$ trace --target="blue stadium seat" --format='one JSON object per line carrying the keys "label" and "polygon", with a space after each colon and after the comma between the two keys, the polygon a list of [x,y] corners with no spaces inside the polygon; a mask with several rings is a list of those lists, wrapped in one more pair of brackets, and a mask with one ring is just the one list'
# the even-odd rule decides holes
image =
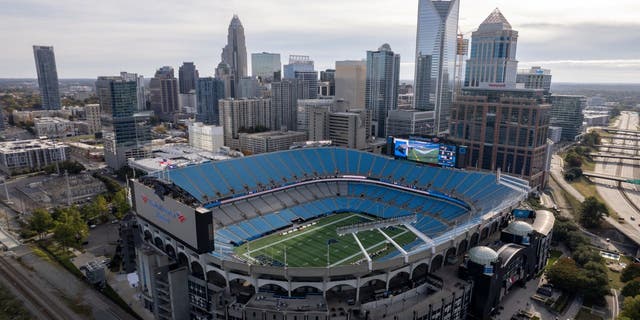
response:
{"label": "blue stadium seat", "polygon": [[359,174],[359,170],[358,170],[360,162],[361,154],[363,153],[359,152],[355,152],[347,151],[348,164],[347,169],[348,169],[348,173],[352,175],[357,175]]}
{"label": "blue stadium seat", "polygon": [[339,173],[344,174],[348,174],[350,173],[347,167],[348,163],[347,158],[347,153],[345,149],[337,149],[334,154],[335,156],[335,160]]}

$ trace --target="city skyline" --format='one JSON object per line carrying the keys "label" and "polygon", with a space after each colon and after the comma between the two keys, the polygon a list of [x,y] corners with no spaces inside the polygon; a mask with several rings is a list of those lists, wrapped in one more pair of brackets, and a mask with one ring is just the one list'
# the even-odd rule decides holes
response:
{"label": "city skyline", "polygon": [[[245,27],[248,53],[268,51],[280,53],[284,60],[290,54],[310,55],[319,70],[333,67],[336,60],[364,59],[368,48],[387,42],[404,57],[400,76],[402,80],[413,80],[417,1],[401,1],[392,7],[381,1],[322,2],[323,16],[318,16],[319,8],[295,9],[281,1],[271,4],[261,1],[258,7],[254,1],[215,3],[198,0],[185,9],[175,4],[162,4],[144,1],[134,4],[148,12],[143,18],[136,15],[137,10],[121,11],[117,1],[83,7],[67,0],[53,6],[39,0],[4,3],[1,24],[0,40],[12,44],[4,52],[0,64],[0,78],[35,78],[35,72],[28,56],[32,44],[51,45],[55,46],[60,78],[90,78],[126,70],[150,77],[159,65],[179,66],[183,61],[194,61],[200,68],[203,76],[212,75],[225,43],[229,19],[235,14],[239,15]],[[627,0],[618,1],[615,6],[607,7],[596,1],[564,1],[559,3],[546,0],[531,4],[502,0],[489,1],[461,1],[460,28],[468,36],[496,6],[508,17],[514,28],[520,31],[520,67],[527,68],[538,64],[553,70],[555,82],[637,82],[635,75],[640,71],[640,59],[632,55],[640,50],[640,43],[628,37],[640,30],[633,13],[640,11],[640,4]],[[263,15],[281,16],[286,18],[264,20]],[[315,20],[326,23],[307,23]],[[359,11],[357,17],[349,13]]]}

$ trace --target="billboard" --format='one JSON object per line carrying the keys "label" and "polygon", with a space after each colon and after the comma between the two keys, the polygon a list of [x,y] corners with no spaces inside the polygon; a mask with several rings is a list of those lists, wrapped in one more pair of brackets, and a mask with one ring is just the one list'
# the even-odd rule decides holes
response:
{"label": "billboard", "polygon": [[[135,181],[134,184],[134,207],[137,215],[143,218],[157,227],[165,231],[197,251],[205,251],[209,250],[206,245],[209,236],[209,232],[201,232],[213,227],[210,213],[196,213],[196,209],[179,202],[169,196],[165,196],[161,198],[155,193],[155,190]],[[205,243],[205,247],[201,246]]]}
{"label": "billboard", "polygon": [[439,148],[438,159],[438,164],[442,166],[449,167],[456,167],[456,163],[457,155],[456,157],[457,147],[452,145],[447,145],[441,144]]}

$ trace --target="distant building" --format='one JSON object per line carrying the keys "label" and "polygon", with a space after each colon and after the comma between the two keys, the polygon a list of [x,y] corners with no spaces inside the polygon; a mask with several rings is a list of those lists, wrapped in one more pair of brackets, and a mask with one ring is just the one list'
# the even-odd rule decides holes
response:
{"label": "distant building", "polygon": [[385,126],[387,115],[390,110],[397,110],[400,62],[400,55],[394,53],[388,44],[384,44],[376,51],[367,51],[367,70],[366,85],[365,108],[371,111],[373,119],[377,124],[377,132],[374,133],[378,137],[386,137]]}
{"label": "distant building", "polygon": [[518,32],[514,30],[499,9],[495,9],[484,21],[477,30],[472,33],[471,50],[470,58],[467,62],[466,67],[466,72],[465,87],[499,87],[514,88],[516,84],[517,67],[516,52],[517,46]]}
{"label": "distant building", "polygon": [[137,85],[137,111],[145,111],[147,110],[145,90],[144,76],[133,73],[121,72],[121,76],[122,80],[127,81],[135,81]]}
{"label": "distant building", "polygon": [[197,82],[199,78],[199,73],[195,66],[193,62],[184,62],[179,68],[179,94],[188,94],[196,90]]}
{"label": "distant building", "polygon": [[248,133],[243,133],[239,135],[240,145],[240,150],[246,154],[256,154],[287,150],[296,143],[300,143],[306,141],[306,132],[288,131],[267,131],[269,132],[255,133],[250,134]]}
{"label": "distant building", "polygon": [[435,132],[439,134],[445,133],[448,128],[448,124],[455,85],[455,69],[457,50],[457,38],[460,0],[439,1],[435,0],[420,0],[418,6],[418,19],[416,43],[414,94],[415,109],[426,111],[435,111]]}
{"label": "distant building", "polygon": [[350,105],[359,108],[364,108],[365,104],[367,67],[367,63],[364,59],[360,61],[336,61],[335,84],[335,97],[338,99],[343,99],[349,102]]}
{"label": "distant building", "polygon": [[238,98],[253,98],[260,97],[259,84],[258,80],[253,77],[243,77],[239,82]]}
{"label": "distant building", "polygon": [[54,50],[52,46],[33,46],[34,55],[38,79],[38,83],[42,102],[42,109],[61,109],[61,104],[57,71]]}
{"label": "distant building", "polygon": [[34,128],[37,136],[40,137],[55,138],[76,136],[78,132],[77,132],[75,123],[66,119],[59,118],[55,117],[42,117],[34,120]]}
{"label": "distant building", "polygon": [[218,104],[220,100],[225,98],[225,84],[223,80],[210,77],[205,78],[201,78],[198,80],[196,93],[197,95],[197,120],[208,125],[220,125],[219,106]]}
{"label": "distant building", "polygon": [[598,115],[586,115],[584,118],[586,126],[591,127],[597,126],[601,127],[605,127],[609,125],[610,117],[608,114],[603,115],[602,114]]}
{"label": "distant building", "polygon": [[268,99],[259,99],[228,99],[220,100],[219,104],[220,110],[220,123],[224,131],[224,145],[234,149],[240,149],[239,134],[245,132],[265,131],[275,127],[275,113],[272,107],[272,101]]}
{"label": "distant building", "polygon": [[296,72],[314,72],[314,62],[309,56],[297,55],[290,55],[289,60],[289,64],[284,65],[284,72],[283,79],[294,79]]}
{"label": "distant building", "polygon": [[252,76],[257,79],[258,79],[263,83],[269,83],[274,81],[278,81],[279,79],[276,80],[276,73],[279,76],[282,71],[281,58],[280,54],[276,53],[271,53],[264,52],[260,53],[253,53],[251,62],[252,66]]}
{"label": "distant building", "polygon": [[[99,100],[101,111],[101,113],[108,115],[112,115],[112,106],[111,87],[111,83],[115,81],[123,80],[122,76],[99,76],[95,82],[95,86],[96,94]],[[131,81],[130,79],[126,81]]]}
{"label": "distant building", "polygon": [[218,152],[219,149],[224,146],[224,132],[223,127],[210,125],[206,125],[202,123],[197,122],[195,123],[191,123],[188,128],[189,136],[189,145],[193,147],[205,150],[211,152]]}
{"label": "distant building", "polygon": [[519,70],[517,76],[517,83],[523,85],[527,89],[543,89],[547,94],[550,92],[551,88],[552,79],[551,70],[538,67],[533,67],[529,69]]}
{"label": "distant building", "polygon": [[320,74],[320,81],[324,83],[328,83],[328,90],[325,92],[320,92],[319,90],[319,94],[325,96],[335,96],[335,78],[336,70],[334,69],[326,69],[325,71],[321,71]]}
{"label": "distant building", "polygon": [[298,99],[316,99],[318,95],[318,73],[315,71],[295,71],[295,79],[297,80],[298,92]]}
{"label": "distant building", "polygon": [[157,117],[164,121],[172,121],[174,115],[180,111],[179,97],[178,92],[178,81],[174,75],[174,69],[169,66],[164,66],[157,70],[154,77],[150,80],[150,93],[151,109]]}
{"label": "distant building", "polygon": [[27,140],[3,142],[0,143],[0,170],[8,175],[14,175],[26,172],[37,171],[49,165],[65,161],[70,159],[70,149],[67,145],[49,140],[33,139],[35,140]]}
{"label": "distant building", "polygon": [[[312,126],[309,124],[314,122],[314,113],[321,109],[327,114],[333,110],[335,103],[333,99],[301,99],[297,101],[297,131],[308,132]],[[309,132],[309,139],[315,141],[324,140],[327,138],[323,135],[319,136],[317,134],[313,135],[315,138],[311,138],[312,134]],[[322,122],[321,126],[325,128],[325,124],[326,123]]]}
{"label": "distant building", "polygon": [[235,76],[231,73],[231,69],[230,65],[222,62],[216,67],[215,72],[215,78],[223,82],[224,84],[224,98],[233,98],[236,90],[237,90],[237,86],[235,80]]}
{"label": "distant building", "polygon": [[228,32],[227,44],[223,49],[221,57],[222,62],[230,66],[230,73],[233,77],[234,85],[230,87],[231,91],[231,97],[238,98],[238,92],[234,91],[238,88],[240,79],[248,75],[247,54],[244,30],[243,26],[238,16],[234,15],[229,25]]}
{"label": "distant building", "polygon": [[583,133],[583,129],[582,125],[584,120],[583,116],[583,112],[586,107],[587,101],[586,97],[582,96],[560,95],[553,94],[551,97],[551,114],[550,125],[562,128],[562,132],[561,141],[575,141]]}
{"label": "distant building", "polygon": [[386,128],[387,136],[419,135],[433,135],[435,127],[435,111],[405,110],[392,110],[389,111],[386,123]]}

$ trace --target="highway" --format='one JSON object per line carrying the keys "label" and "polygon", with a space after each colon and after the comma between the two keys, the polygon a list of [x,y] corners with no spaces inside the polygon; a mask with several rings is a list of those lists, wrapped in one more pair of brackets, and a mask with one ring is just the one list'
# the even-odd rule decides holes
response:
{"label": "highway", "polygon": [[[624,218],[627,225],[626,230],[630,227],[640,236],[640,214],[634,204],[640,204],[640,193],[637,185],[622,183],[620,188],[618,188],[618,182],[604,179],[593,179],[596,184],[597,191],[612,209],[618,213],[619,217]],[[640,179],[639,161],[637,157],[634,159],[612,159],[608,161],[602,161],[596,162],[595,169],[595,173],[605,174],[603,175],[622,177],[633,179]],[[640,141],[636,140],[629,140],[626,136],[616,134],[613,138],[608,139],[609,143],[617,145],[617,148],[600,147],[600,152],[611,152],[619,154],[627,154],[631,157],[635,156],[635,149],[640,147]],[[640,122],[638,113],[627,112],[623,112],[614,125],[615,128],[622,130],[635,130]],[[619,146],[632,148],[620,150]],[[619,224],[614,222],[614,226]]]}

